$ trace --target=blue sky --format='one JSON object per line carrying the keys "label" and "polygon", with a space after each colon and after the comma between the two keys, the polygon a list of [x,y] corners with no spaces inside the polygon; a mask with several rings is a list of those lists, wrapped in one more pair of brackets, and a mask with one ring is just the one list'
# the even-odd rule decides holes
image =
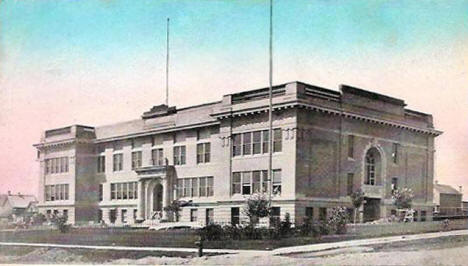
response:
{"label": "blue sky", "polygon": [[[0,162],[1,181],[0,192],[23,189],[34,194],[37,189],[38,164],[34,161],[35,151],[31,145],[38,142],[43,130],[76,123],[96,126],[137,118],[152,106],[164,102],[165,68],[165,29],[167,16],[171,19],[170,103],[179,107],[220,100],[222,94],[268,86],[268,0],[192,0],[188,1],[70,0],[1,0],[0,5],[0,148],[0,157],[10,159]],[[468,92],[468,0],[433,1],[425,0],[274,0],[274,84],[298,80],[334,89],[343,83],[404,99],[409,108],[433,114],[436,127],[446,133],[437,139],[436,178],[442,182],[468,187],[466,176],[468,169]],[[33,185],[25,187],[24,181]]]}

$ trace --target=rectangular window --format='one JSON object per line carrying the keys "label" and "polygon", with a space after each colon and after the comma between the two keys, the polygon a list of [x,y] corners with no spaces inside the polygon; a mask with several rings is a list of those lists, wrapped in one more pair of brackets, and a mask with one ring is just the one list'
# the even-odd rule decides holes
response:
{"label": "rectangular window", "polygon": [[277,195],[281,195],[282,185],[282,181],[281,170],[279,169],[275,170],[273,170],[273,194]]}
{"label": "rectangular window", "polygon": [[68,200],[69,198],[69,185],[67,184],[64,185],[65,189],[65,198],[63,199]]}
{"label": "rectangular window", "polygon": [[269,191],[268,173],[268,171],[264,170],[263,170],[261,171],[262,175],[262,192],[265,193]]}
{"label": "rectangular window", "polygon": [[240,194],[241,192],[241,174],[240,172],[236,172],[234,173],[233,174],[232,189],[232,193],[235,194]]}
{"label": "rectangular window", "polygon": [[123,154],[119,153],[120,154],[114,154],[113,157],[113,171],[122,171],[123,167]]}
{"label": "rectangular window", "polygon": [[231,224],[234,225],[238,225],[240,221],[240,215],[239,217],[240,212],[239,207],[235,207],[231,208]]}
{"label": "rectangular window", "polygon": [[142,166],[142,151],[134,151],[136,152],[132,152],[132,170],[134,170]]}
{"label": "rectangular window", "polygon": [[253,171],[252,176],[253,182],[252,180],[253,193],[260,193],[261,191],[261,171]]}
{"label": "rectangular window", "polygon": [[198,184],[198,178],[192,178],[191,196],[192,197],[198,197],[198,191],[199,193]]}
{"label": "rectangular window", "polygon": [[186,161],[185,158],[186,151],[186,147],[184,146],[178,146],[174,147],[174,164],[177,165],[184,165]]}
{"label": "rectangular window", "polygon": [[122,183],[118,183],[116,184],[117,186],[117,199],[119,199],[117,200],[122,199]]}
{"label": "rectangular window", "polygon": [[242,134],[243,138],[242,153],[244,155],[250,155],[252,153],[251,150],[252,141],[251,138],[252,135],[251,132],[247,132],[249,133],[244,133]]}
{"label": "rectangular window", "polygon": [[116,188],[116,184],[111,184],[111,200],[113,200],[117,198],[116,193],[117,193]]}
{"label": "rectangular window", "polygon": [[134,190],[133,185],[134,187],[134,182],[130,182],[129,184],[128,182],[128,199],[134,199]]}
{"label": "rectangular window", "polygon": [[268,153],[269,143],[269,131],[267,130],[263,130],[262,133],[262,153]]}
{"label": "rectangular window", "polygon": [[121,184],[122,186],[122,199],[126,200],[127,198],[128,200],[128,183],[123,183]]}
{"label": "rectangular window", "polygon": [[116,220],[117,216],[116,218],[117,214],[116,216],[116,211],[115,209],[111,209],[109,212],[109,218],[111,223],[114,224]]}
{"label": "rectangular window", "polygon": [[241,134],[234,134],[232,139],[233,147],[233,157],[242,155],[241,154]]}
{"label": "rectangular window", "polygon": [[127,223],[127,211],[128,210],[124,209],[122,210],[121,211],[121,222],[123,223]]}
{"label": "rectangular window", "polygon": [[214,186],[213,181],[214,181],[213,177],[207,177],[207,196],[209,197],[214,195],[214,188],[213,190]]}
{"label": "rectangular window", "polygon": [[413,214],[413,221],[416,222],[418,221],[418,212],[416,209]]}
{"label": "rectangular window", "polygon": [[190,221],[192,222],[196,222],[197,220],[198,213],[197,211],[199,210],[195,209],[191,209],[190,212]]}
{"label": "rectangular window", "polygon": [[133,220],[136,221],[137,219],[138,209],[133,209]]}
{"label": "rectangular window", "polygon": [[56,193],[55,185],[51,185],[51,201],[53,201],[57,200],[55,195]]}
{"label": "rectangular window", "polygon": [[134,199],[138,199],[138,184],[137,182],[133,182],[133,191]]}
{"label": "rectangular window", "polygon": [[261,136],[261,131],[256,131],[252,133],[253,135],[253,154],[261,154],[262,143]]}
{"label": "rectangular window", "polygon": [[97,159],[97,172],[100,173],[104,173],[105,171],[105,157],[103,154],[102,156],[98,156]]}
{"label": "rectangular window", "polygon": [[313,207],[306,207],[305,210],[305,216],[310,219],[312,220],[313,218]]}
{"label": "rectangular window", "polygon": [[320,221],[326,221],[327,217],[327,208],[319,208],[319,217]]}
{"label": "rectangular window", "polygon": [[51,187],[48,185],[46,185],[45,188],[45,197],[46,201],[51,201]]}
{"label": "rectangular window", "polygon": [[250,195],[252,190],[251,187],[251,172],[243,172],[242,175],[242,194],[245,195]]}
{"label": "rectangular window", "polygon": [[279,223],[281,219],[280,217],[280,213],[281,213],[280,207],[272,207],[271,210],[271,218],[273,222]]}
{"label": "rectangular window", "polygon": [[103,201],[103,184],[99,184],[99,201]]}
{"label": "rectangular window", "polygon": [[199,143],[201,144],[197,144],[197,162],[198,164],[202,163],[206,163],[210,162],[210,143]]}
{"label": "rectangular window", "polygon": [[354,156],[354,136],[352,135],[348,135],[348,156],[349,158],[353,158]]}
{"label": "rectangular window", "polygon": [[273,149],[273,152],[281,152],[282,150],[282,130],[280,129],[274,129]]}
{"label": "rectangular window", "polygon": [[208,225],[214,223],[214,209],[210,208],[207,208],[206,211],[206,225]]}
{"label": "rectangular window", "polygon": [[207,186],[206,182],[207,178],[206,177],[202,177],[203,178],[200,178],[199,195],[202,197],[207,196]]}
{"label": "rectangular window", "polygon": [[426,211],[421,211],[421,217],[420,221],[422,222],[426,221],[426,217],[427,213]]}
{"label": "rectangular window", "polygon": [[348,173],[347,176],[347,194],[348,196],[352,194],[353,192],[354,177],[354,173]]}
{"label": "rectangular window", "polygon": [[184,197],[190,197],[191,195],[190,196],[191,188],[191,179],[186,178],[188,179],[184,179]]}
{"label": "rectangular window", "polygon": [[184,179],[178,179],[177,182],[177,198],[181,198],[184,197]]}
{"label": "rectangular window", "polygon": [[58,158],[54,158],[46,159],[45,162],[45,170],[46,174],[64,173],[68,172],[68,157],[60,157]]}
{"label": "rectangular window", "polygon": [[153,149],[152,152],[152,165],[156,166],[160,166],[164,165],[164,160],[163,149],[161,148],[159,149]]}
{"label": "rectangular window", "polygon": [[392,148],[392,157],[393,163],[397,164],[398,162],[398,145],[397,143],[393,143]]}

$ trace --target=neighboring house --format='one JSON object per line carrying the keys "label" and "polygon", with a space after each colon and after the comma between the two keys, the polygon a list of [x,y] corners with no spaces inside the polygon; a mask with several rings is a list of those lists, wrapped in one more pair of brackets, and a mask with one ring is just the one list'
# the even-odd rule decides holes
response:
{"label": "neighboring house", "polygon": [[462,205],[462,197],[461,188],[458,190],[448,185],[439,184],[437,181],[434,185],[434,204],[435,206],[434,213],[440,216],[448,216],[461,215],[462,213],[461,209]]}
{"label": "neighboring house", "polygon": [[463,215],[468,216],[468,201],[462,201],[462,209]]}
{"label": "neighboring house", "polygon": [[366,194],[366,202],[363,208],[364,220],[369,221],[389,216],[397,209],[392,205],[391,190],[402,187],[412,188],[415,195],[413,206],[425,221],[432,219],[433,196],[434,140],[441,132],[434,129],[432,115],[406,109],[403,100],[344,85],[337,91],[327,89],[299,82],[292,82],[273,87],[273,145],[272,185],[268,178],[269,145],[268,120],[268,87],[226,95],[220,101],[178,109],[164,105],[155,106],[135,120],[98,127],[76,125],[44,131],[40,143],[34,145],[38,150],[40,170],[39,210],[44,213],[66,213],[72,223],[104,222],[118,225],[149,221],[155,218],[173,219],[172,215],[163,209],[176,199],[189,203],[182,207],[180,221],[232,223],[236,224],[246,219],[242,210],[246,198],[257,192],[267,192],[271,184],[273,194],[272,207],[273,217],[283,217],[289,212],[292,222],[301,222],[307,215],[316,220],[326,218],[332,208],[338,206],[352,207],[349,195],[360,187]]}
{"label": "neighboring house", "polygon": [[37,212],[37,206],[36,208],[37,201],[36,197],[32,195],[12,194],[9,191],[8,194],[0,194],[0,219],[5,220],[9,220],[16,217],[20,217],[26,214]]}

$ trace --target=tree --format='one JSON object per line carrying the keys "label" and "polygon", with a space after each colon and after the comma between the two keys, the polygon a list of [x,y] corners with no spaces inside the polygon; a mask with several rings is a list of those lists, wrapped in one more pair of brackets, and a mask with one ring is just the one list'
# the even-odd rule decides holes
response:
{"label": "tree", "polygon": [[261,218],[269,216],[270,212],[269,202],[266,198],[264,194],[254,194],[248,198],[245,205],[243,210],[245,215],[248,216],[250,225],[254,226],[254,225],[258,223],[258,219]]}
{"label": "tree", "polygon": [[180,202],[178,200],[174,200],[171,204],[165,207],[164,206],[164,211],[174,213],[177,222],[178,221],[179,221],[180,216],[181,206]]}
{"label": "tree", "polygon": [[407,188],[403,188],[401,189],[397,189],[393,191],[392,196],[394,205],[399,209],[410,209],[412,204],[412,201],[414,197],[413,191],[411,189]]}
{"label": "tree", "polygon": [[357,211],[361,206],[363,204],[364,200],[365,193],[360,189],[357,190],[350,195],[353,207],[354,207],[354,224],[356,224],[357,216]]}

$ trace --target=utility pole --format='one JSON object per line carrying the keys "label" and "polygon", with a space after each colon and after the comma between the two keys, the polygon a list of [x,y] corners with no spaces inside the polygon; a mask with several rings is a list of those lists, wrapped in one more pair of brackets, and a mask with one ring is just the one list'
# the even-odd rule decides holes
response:
{"label": "utility pole", "polygon": [[166,106],[169,106],[169,26],[170,20],[171,19],[167,18],[167,24],[166,45],[166,84]]}
{"label": "utility pole", "polygon": [[273,43],[272,39],[273,35],[273,0],[270,0],[270,19],[269,42],[269,131],[268,129],[269,135],[269,153],[268,174],[268,178],[269,182],[268,183],[269,187],[268,189],[269,203],[269,207],[271,207],[272,203],[273,178],[272,169],[273,142],[273,123],[272,119],[273,105],[272,99],[273,97],[272,86],[273,64]]}

